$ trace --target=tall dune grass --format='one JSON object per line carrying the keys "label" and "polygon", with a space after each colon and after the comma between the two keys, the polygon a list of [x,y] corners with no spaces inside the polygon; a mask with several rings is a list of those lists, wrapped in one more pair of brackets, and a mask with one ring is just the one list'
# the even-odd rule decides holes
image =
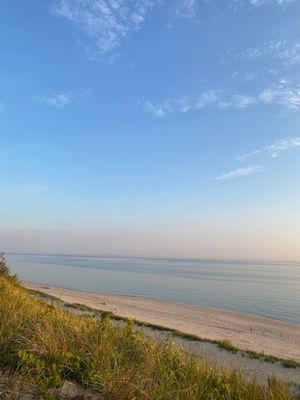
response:
{"label": "tall dune grass", "polygon": [[30,294],[12,278],[0,276],[0,370],[9,370],[10,374],[20,374],[23,380],[34,382],[39,387],[41,392],[47,393],[51,388],[60,387],[65,379],[77,382],[84,387],[91,387],[99,391],[105,399],[132,400],[146,399],[161,400],[194,400],[198,399],[209,400],[288,400],[293,399],[287,388],[275,380],[270,380],[268,387],[263,387],[253,380],[247,381],[240,372],[218,371],[205,361],[188,356],[185,351],[174,346],[172,342],[156,342],[141,333],[135,331],[131,322],[123,326],[113,326],[108,318],[104,318],[100,321],[94,318],[77,315],[48,304]]}

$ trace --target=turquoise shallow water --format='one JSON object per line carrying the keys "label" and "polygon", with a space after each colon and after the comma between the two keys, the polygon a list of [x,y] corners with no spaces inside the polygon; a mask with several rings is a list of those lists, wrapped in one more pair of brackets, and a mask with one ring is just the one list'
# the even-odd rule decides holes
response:
{"label": "turquoise shallow water", "polygon": [[12,270],[25,280],[75,289],[93,291],[142,296],[219,308],[267,317],[293,323],[300,324],[300,264],[294,263],[275,263],[209,260],[187,260],[155,259],[77,256],[47,255],[14,255],[7,256]]}

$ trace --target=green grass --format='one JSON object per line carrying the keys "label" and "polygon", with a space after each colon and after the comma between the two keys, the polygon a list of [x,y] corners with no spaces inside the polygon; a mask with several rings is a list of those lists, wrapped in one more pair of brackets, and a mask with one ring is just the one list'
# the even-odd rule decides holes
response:
{"label": "green grass", "polygon": [[226,339],[219,342],[218,343],[219,348],[224,349],[230,352],[235,354],[236,353],[240,350],[229,341],[231,340]]}
{"label": "green grass", "polygon": [[169,340],[158,342],[135,330],[132,321],[116,326],[112,323],[107,315],[103,315],[101,319],[72,313],[53,304],[48,304],[43,300],[32,295],[12,279],[0,276],[0,369],[16,379],[20,376],[22,383],[26,382],[39,390],[39,398],[49,398],[53,389],[61,386],[65,379],[77,382],[83,387],[93,388],[103,394],[105,399],[114,400],[197,400],[289,400],[293,398],[286,387],[274,379],[270,380],[267,387],[263,387],[254,380],[245,380],[242,373],[225,370],[220,371],[206,361],[191,357]]}
{"label": "green grass", "polygon": [[282,360],[282,365],[286,368],[297,368],[299,365],[299,363],[294,360],[284,360],[283,362]]}
{"label": "green grass", "polygon": [[[292,359],[288,360],[250,350],[244,350],[239,348],[234,345],[227,339],[219,341],[199,337],[199,336],[187,333],[174,329],[155,324],[148,323],[134,319],[132,319],[134,325],[142,327],[148,327],[148,328],[170,334],[170,336],[188,340],[191,341],[211,343],[217,345],[220,349],[228,351],[234,354],[239,353],[252,359],[256,359],[271,363],[280,363],[285,368],[300,368],[300,363],[297,361]],[[31,293],[40,297],[68,308],[87,312],[95,316],[108,316],[113,320],[127,322],[128,318],[117,315],[112,312],[95,309],[79,303],[67,303],[49,294],[37,290],[27,289]]]}

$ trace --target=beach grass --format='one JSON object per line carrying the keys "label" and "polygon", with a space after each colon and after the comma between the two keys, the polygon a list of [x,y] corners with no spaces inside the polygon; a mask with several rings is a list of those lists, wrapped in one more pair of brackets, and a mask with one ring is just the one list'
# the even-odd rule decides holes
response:
{"label": "beach grass", "polygon": [[[175,329],[156,324],[149,323],[135,319],[132,319],[134,326],[150,328],[151,330],[166,333],[175,338],[179,338],[190,341],[215,344],[220,349],[227,351],[233,354],[240,353],[244,356],[247,356],[252,359],[258,359],[273,364],[277,363],[286,368],[300,368],[300,362],[293,359],[284,359],[271,355],[246,349],[242,349],[234,345],[229,339],[219,340],[214,340],[206,338],[202,338],[196,335],[188,333]],[[78,303],[69,303],[47,293],[34,289],[26,289],[31,293],[45,299],[45,300],[53,302],[67,308],[89,313],[95,316],[109,316],[112,320],[125,322],[129,319],[127,318],[116,314],[110,311],[104,311],[99,309],[95,309],[86,305]]]}
{"label": "beach grass", "polygon": [[284,360],[283,359],[282,364],[285,368],[295,368],[299,367],[299,363],[294,360]]}
{"label": "beach grass", "polygon": [[92,388],[99,393],[99,398],[121,400],[144,399],[157,400],[172,399],[193,400],[199,399],[208,400],[289,400],[293,398],[288,388],[275,379],[271,379],[267,386],[262,386],[256,381],[247,379],[238,371],[219,370],[212,364],[205,360],[190,356],[182,349],[176,346],[172,340],[155,341],[135,329],[130,319],[124,324],[114,325],[107,314],[99,318],[93,318],[89,315],[75,314],[54,304],[47,304],[44,300],[32,295],[14,279],[7,276],[0,276],[0,371],[24,382],[38,390],[40,399],[57,399],[54,389],[60,387],[66,380],[76,382],[84,388]]}

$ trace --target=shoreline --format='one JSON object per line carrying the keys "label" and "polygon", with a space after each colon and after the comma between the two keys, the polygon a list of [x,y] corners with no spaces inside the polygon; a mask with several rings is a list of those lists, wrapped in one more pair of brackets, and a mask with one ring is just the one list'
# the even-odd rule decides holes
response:
{"label": "shoreline", "polygon": [[136,296],[107,294],[62,288],[51,285],[28,282],[22,282],[26,288],[40,291],[58,298],[68,303],[79,303],[98,310],[110,312],[125,318],[132,318],[143,322],[176,330],[190,335],[194,335],[204,340],[213,341],[229,340],[235,346],[242,350],[252,351],[284,359],[293,359],[300,362],[300,326],[258,316],[212,308],[207,308],[194,305],[147,298]]}

